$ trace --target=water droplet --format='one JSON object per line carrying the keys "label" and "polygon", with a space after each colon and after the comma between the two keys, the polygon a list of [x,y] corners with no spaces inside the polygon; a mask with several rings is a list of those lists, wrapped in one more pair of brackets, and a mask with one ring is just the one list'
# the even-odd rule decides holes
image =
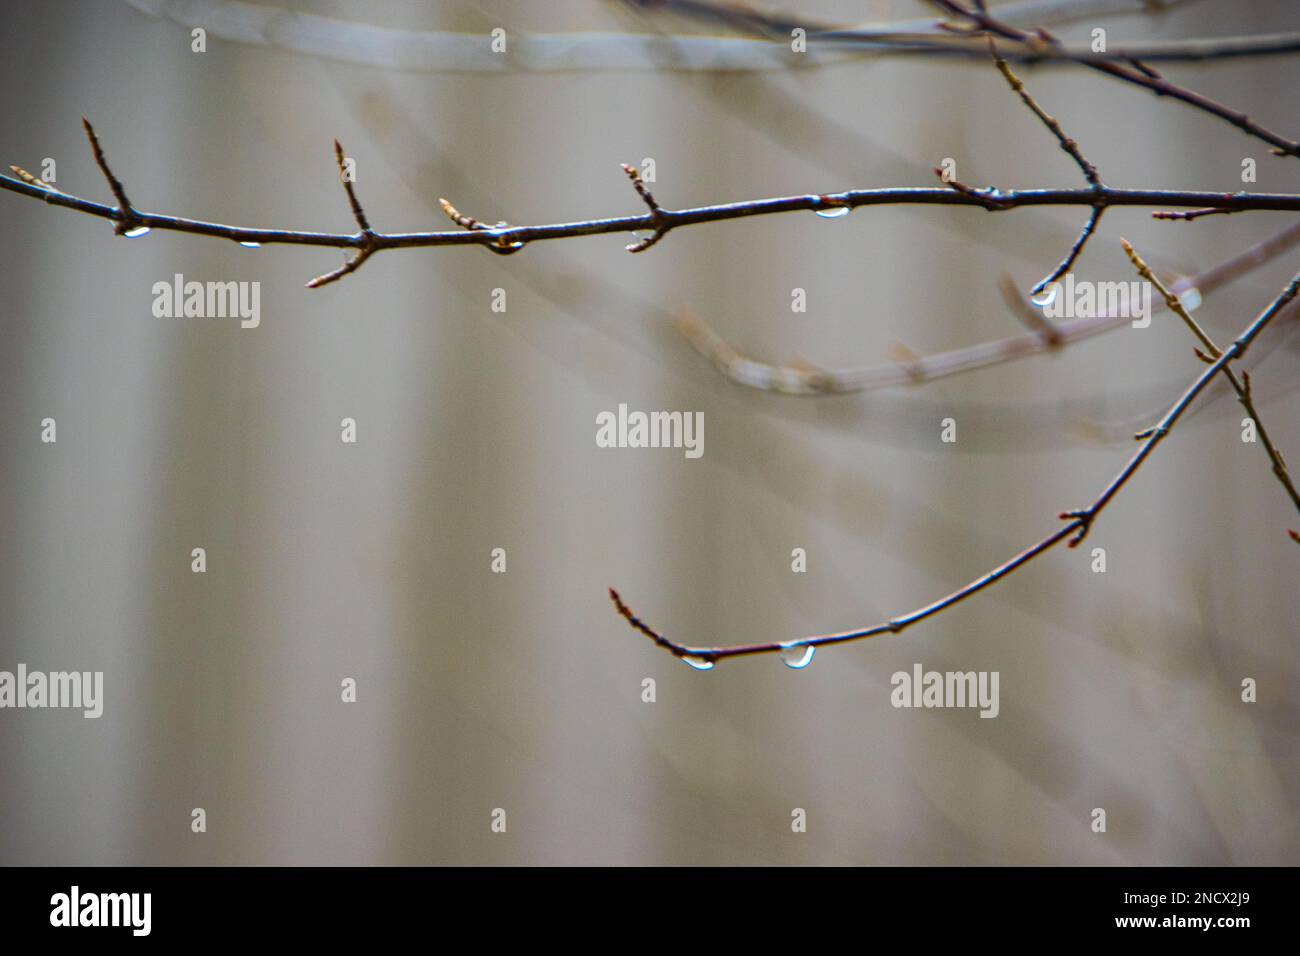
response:
{"label": "water droplet", "polygon": [[707,670],[712,669],[715,665],[714,661],[703,658],[687,655],[680,658],[683,662],[698,670]]}
{"label": "water droplet", "polygon": [[802,669],[808,666],[813,658],[816,648],[812,645],[805,645],[796,644],[783,647],[779,654],[784,664],[792,669]]}
{"label": "water droplet", "polygon": [[125,238],[135,238],[144,236],[151,232],[151,228],[143,225],[129,229],[122,233]]}
{"label": "water droplet", "polygon": [[245,248],[253,249],[261,247],[261,243],[254,241],[241,241],[237,244]]}
{"label": "water droplet", "polygon": [[[498,230],[490,230],[488,233],[496,238],[496,242],[488,246],[490,250],[500,255],[509,255],[519,251],[524,247],[525,243],[521,241],[504,241]],[[498,223],[498,227],[508,227],[508,223]]]}
{"label": "water droplet", "polygon": [[822,218],[829,219],[834,219],[841,218],[848,215],[851,211],[851,207],[845,206],[833,206],[829,208],[815,210],[816,215]]}
{"label": "water droplet", "polygon": [[1190,313],[1199,307],[1202,303],[1202,296],[1198,289],[1193,287],[1180,295],[1179,299],[1185,310]]}
{"label": "water droplet", "polygon": [[1030,301],[1036,306],[1043,308],[1050,306],[1054,303],[1060,291],[1060,284],[1056,282],[1052,282],[1038,293],[1031,296]]}

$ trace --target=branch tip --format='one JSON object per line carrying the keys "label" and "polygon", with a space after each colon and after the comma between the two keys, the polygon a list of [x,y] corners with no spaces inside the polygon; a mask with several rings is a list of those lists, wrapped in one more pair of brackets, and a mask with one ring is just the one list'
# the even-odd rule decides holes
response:
{"label": "branch tip", "polygon": [[372,230],[367,217],[356,195],[353,176],[349,175],[343,148],[336,137],[333,142],[335,156],[341,182],[345,190],[353,216],[363,234],[370,234]]}
{"label": "branch tip", "polygon": [[87,118],[83,116],[83,127],[90,142],[94,159],[106,179],[118,205],[117,214],[117,221],[114,227],[115,234],[123,235],[139,223],[139,218],[132,206],[121,182],[114,174],[108,164],[100,141],[92,125]]}

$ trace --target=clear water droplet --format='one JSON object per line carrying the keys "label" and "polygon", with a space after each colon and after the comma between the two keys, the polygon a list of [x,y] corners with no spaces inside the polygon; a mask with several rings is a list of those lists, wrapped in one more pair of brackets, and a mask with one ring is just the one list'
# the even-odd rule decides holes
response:
{"label": "clear water droplet", "polygon": [[1199,307],[1202,303],[1202,296],[1198,289],[1193,287],[1180,295],[1179,299],[1185,310],[1190,313]]}
{"label": "clear water droplet", "polygon": [[784,664],[793,669],[804,669],[812,661],[816,648],[811,645],[796,645],[784,646],[779,654]]}
{"label": "clear water droplet", "polygon": [[1038,293],[1031,296],[1030,301],[1036,306],[1043,308],[1050,306],[1054,303],[1060,291],[1060,283],[1053,282],[1048,284],[1045,288]]}
{"label": "clear water droplet", "polygon": [[851,208],[847,206],[834,206],[829,208],[815,210],[815,214],[821,218],[830,219],[842,218],[850,213]]}
{"label": "clear water droplet", "polygon": [[[504,241],[497,230],[490,230],[488,233],[496,238],[496,242],[488,246],[490,250],[499,255],[510,255],[524,248],[525,243],[521,241],[514,241],[512,242]],[[507,223],[498,223],[498,227],[508,227]]]}
{"label": "clear water droplet", "polygon": [[151,232],[151,228],[147,226],[138,226],[125,231],[122,235],[126,238],[135,238],[144,236]]}
{"label": "clear water droplet", "polygon": [[261,247],[261,243],[254,241],[241,241],[237,244],[245,248],[253,249]]}
{"label": "clear water droplet", "polygon": [[703,658],[688,655],[681,657],[682,661],[697,670],[707,670],[712,669],[715,665],[714,661]]}

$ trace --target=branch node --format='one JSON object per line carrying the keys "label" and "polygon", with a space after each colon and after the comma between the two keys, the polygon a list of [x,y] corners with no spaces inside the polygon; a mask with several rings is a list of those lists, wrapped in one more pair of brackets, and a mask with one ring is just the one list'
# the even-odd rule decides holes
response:
{"label": "branch node", "polygon": [[1058,517],[1063,520],[1070,520],[1077,523],[1077,532],[1068,543],[1068,547],[1075,548],[1086,538],[1091,528],[1092,523],[1095,517],[1095,511],[1091,508],[1062,512]]}
{"label": "branch node", "polygon": [[976,203],[989,211],[996,211],[1011,208],[1011,202],[995,187],[986,187],[978,188],[972,187],[958,180],[947,178],[941,167],[934,167],[933,171],[946,186]]}
{"label": "branch node", "polygon": [[630,164],[620,164],[622,168],[632,182],[635,190],[648,207],[652,223],[654,227],[653,232],[648,236],[640,238],[634,243],[629,244],[624,248],[631,253],[643,252],[659,242],[671,227],[667,224],[667,216],[644,182],[638,169]]}

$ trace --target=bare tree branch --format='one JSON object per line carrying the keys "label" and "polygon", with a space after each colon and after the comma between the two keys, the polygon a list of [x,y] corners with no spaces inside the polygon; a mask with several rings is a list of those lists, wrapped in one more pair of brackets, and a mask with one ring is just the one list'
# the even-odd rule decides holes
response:
{"label": "bare tree branch", "polygon": [[[654,206],[647,214],[543,225],[470,228],[460,231],[381,233],[363,226],[358,233],[346,234],[240,227],[136,210],[125,199],[125,192],[110,170],[88,121],[86,125],[99,164],[108,178],[119,206],[108,206],[18,179],[0,176],[0,188],[115,222],[115,231],[123,235],[149,229],[211,236],[247,244],[292,244],[357,249],[359,254],[343,267],[308,283],[313,289],[351,273],[373,254],[387,249],[473,245],[514,253],[530,242],[621,232],[650,232],[660,235],[681,226],[796,211],[811,211],[891,204],[978,206],[995,212],[1030,206],[1087,206],[1097,210],[1114,206],[1183,207],[1198,209],[1300,211],[1300,194],[1230,193],[1117,188],[1003,190],[992,187],[977,189],[953,182],[946,188],[911,187],[870,189],[754,200],[676,210]],[[355,217],[359,208],[350,182],[344,184]]]}
{"label": "bare tree branch", "polygon": [[[1105,187],[1095,166],[1086,158],[1076,140],[1067,135],[1056,118],[1045,111],[1028,91],[1024,84],[998,52],[994,39],[990,34],[988,38],[989,51],[993,54],[995,65],[1013,90],[1027,107],[1055,137],[1061,147],[1079,167],[1086,181],[1099,193],[1104,191]],[[1059,264],[1032,288],[1031,293],[1037,294],[1067,273],[1072,267],[1099,224],[1105,208],[1097,205],[1093,210],[1077,238]],[[981,3],[979,9],[983,12],[985,8]]]}
{"label": "bare tree branch", "polygon": [[[685,313],[675,321],[679,331],[696,350],[730,380],[746,387],[798,396],[843,394],[925,383],[938,379],[1032,356],[1128,325],[1132,317],[1109,313],[1051,323],[1052,335],[1037,324],[1044,319],[1013,285],[999,284],[1011,310],[1031,329],[1031,333],[924,356],[914,356],[902,368],[897,361],[886,364],[838,370],[808,369],[764,363],[740,353],[697,317]],[[1179,296],[1194,292],[1205,296],[1300,244],[1299,222],[1221,264],[1196,275],[1171,282],[1168,287]]]}
{"label": "bare tree branch", "polygon": [[[699,669],[708,669],[725,658],[763,654],[793,655],[804,664],[816,647],[866,639],[886,633],[897,633],[938,614],[998,582],[1066,539],[1073,548],[1085,538],[1096,519],[1128,482],[1210,382],[1230,362],[1243,356],[1252,342],[1300,292],[1300,274],[1296,275],[1278,297],[1193,381],[1148,434],[1138,450],[1089,506],[1060,514],[1068,523],[997,567],[941,599],[887,621],[854,630],[806,637],[790,641],[726,646],[694,646],[675,642],[637,617],[613,587],[608,590],[618,612],[638,631],[672,654]],[[1300,535],[1293,531],[1290,536],[1300,541]]]}
{"label": "bare tree branch", "polygon": [[[775,42],[767,31],[748,30],[741,36],[591,32],[511,35],[509,62],[490,50],[478,34],[397,29],[251,2],[230,3],[225,0],[189,0],[182,4],[161,0],[124,0],[147,15],[166,18],[187,28],[201,27],[222,40],[383,69],[432,73],[526,71],[785,71],[793,65],[814,68],[868,56],[893,54],[979,57],[979,47],[957,48],[942,46],[934,17],[842,27],[826,26],[824,36],[811,31],[819,45],[830,48],[828,55],[792,60],[787,41]],[[1087,49],[1016,51],[1011,59],[1070,65],[1067,55],[1193,61],[1286,54],[1291,47],[1287,34],[1266,36],[1215,38],[1130,44],[1113,54],[1094,54]],[[1000,20],[1020,26],[1038,26],[1122,14],[1159,14],[1191,0],[1019,0],[997,7]]]}
{"label": "bare tree branch", "polygon": [[[1262,446],[1270,460],[1274,474],[1287,492],[1298,512],[1300,512],[1300,496],[1291,478],[1284,459],[1274,444],[1256,410],[1251,392],[1251,379],[1248,371],[1243,371],[1240,379],[1229,365],[1224,365],[1222,371],[1255,425]],[[1198,323],[1184,307],[1176,294],[1169,290],[1154,273],[1127,239],[1121,239],[1122,244],[1139,275],[1152,284],[1161,295],[1170,310],[1179,316],[1205,348],[1205,352],[1196,349],[1196,354],[1208,364],[1219,358],[1223,353]],[[1138,439],[1146,437],[1139,432]]]}
{"label": "bare tree branch", "polygon": [[[109,167],[99,140],[89,120],[83,117],[83,126],[89,140],[95,162],[105,177],[112,193],[118,204],[114,219],[116,223],[114,229],[117,235],[137,234],[142,228],[139,218],[125,192],[122,184]],[[30,173],[23,181],[31,181]]]}

